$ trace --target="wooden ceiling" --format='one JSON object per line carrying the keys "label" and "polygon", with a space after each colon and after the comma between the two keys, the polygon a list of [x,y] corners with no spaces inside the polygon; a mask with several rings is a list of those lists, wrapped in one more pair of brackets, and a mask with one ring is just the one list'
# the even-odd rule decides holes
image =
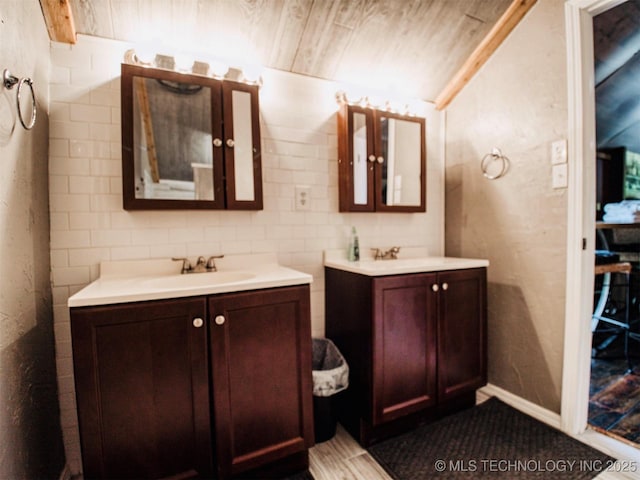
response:
{"label": "wooden ceiling", "polygon": [[630,0],[599,15],[594,18],[594,51],[596,95],[596,121],[597,143],[599,148],[624,147],[640,154],[640,0]]}
{"label": "wooden ceiling", "polygon": [[[484,62],[533,4],[536,0],[40,0],[46,17],[64,17],[67,13],[59,13],[60,4],[70,7],[72,25],[77,33],[136,43],[149,42],[164,43],[196,53],[204,52],[216,56],[245,57],[249,54],[265,67],[326,79],[387,90],[396,88],[402,94],[434,102],[440,94],[442,108]],[[51,32],[52,19],[46,18],[52,39],[57,39]],[[447,87],[457,73],[458,85]],[[67,35],[72,37],[76,34],[69,28]],[[475,51],[484,42],[482,52]]]}

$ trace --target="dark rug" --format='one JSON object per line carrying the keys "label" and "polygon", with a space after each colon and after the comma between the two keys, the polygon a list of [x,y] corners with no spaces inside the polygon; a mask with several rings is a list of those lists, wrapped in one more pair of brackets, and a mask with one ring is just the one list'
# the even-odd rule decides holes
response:
{"label": "dark rug", "polygon": [[395,480],[444,479],[468,479],[492,477],[511,478],[551,478],[590,479],[610,466],[614,459],[524,414],[495,398],[491,398],[480,405],[429,424],[423,425],[412,431],[369,447],[368,451]]}

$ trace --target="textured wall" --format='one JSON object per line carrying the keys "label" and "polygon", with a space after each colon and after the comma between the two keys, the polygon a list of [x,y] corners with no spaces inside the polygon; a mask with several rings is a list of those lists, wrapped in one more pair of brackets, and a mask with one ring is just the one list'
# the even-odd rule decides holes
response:
{"label": "textured wall", "polygon": [[[315,336],[324,334],[324,298],[323,249],[345,248],[350,225],[357,226],[363,252],[371,246],[426,246],[435,254],[443,252],[443,149],[439,115],[432,106],[422,105],[427,118],[428,174],[427,214],[338,214],[336,86],[329,82],[273,71],[265,72],[260,97],[264,192],[264,210],[257,212],[223,211],[126,212],[122,209],[121,190],[120,101],[120,64],[127,46],[120,43],[80,36],[78,44],[72,47],[55,43],[52,50],[50,158],[51,258],[62,421],[69,465],[74,473],[81,469],[74,394],[68,310],[66,303],[69,296],[97,277],[100,260],[110,260],[243,253],[276,252],[280,263],[314,275],[311,291],[312,329]],[[310,211],[298,211],[294,208],[295,185],[311,186]]]}
{"label": "textured wall", "polygon": [[[566,189],[554,190],[551,186],[550,143],[567,135],[567,111],[564,14],[563,0],[540,0],[478,74],[447,110],[445,247],[447,255],[489,258],[491,264],[488,271],[489,343],[489,382],[556,412],[560,411],[565,295]],[[482,177],[480,159],[493,148],[499,147],[511,160],[511,168],[504,178],[491,181]]]}
{"label": "textured wall", "polygon": [[[37,123],[33,130],[26,132],[16,118],[16,88],[10,91],[0,86],[0,479],[58,478],[64,466],[64,456],[57,395],[52,308],[50,281],[48,197],[48,122],[49,40],[38,0],[2,0],[0,4],[0,42],[2,54],[1,69],[8,68],[17,76],[34,79],[38,104]],[[23,92],[28,103],[30,99],[25,88]]]}

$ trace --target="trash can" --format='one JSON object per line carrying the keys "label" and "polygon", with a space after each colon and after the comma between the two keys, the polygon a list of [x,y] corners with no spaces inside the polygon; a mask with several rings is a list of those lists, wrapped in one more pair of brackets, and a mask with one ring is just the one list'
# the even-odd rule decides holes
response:
{"label": "trash can", "polygon": [[337,420],[334,406],[335,400],[334,396],[348,387],[349,368],[345,359],[333,342],[325,338],[313,338],[312,366],[314,419],[315,437],[316,444],[332,439],[336,432]]}

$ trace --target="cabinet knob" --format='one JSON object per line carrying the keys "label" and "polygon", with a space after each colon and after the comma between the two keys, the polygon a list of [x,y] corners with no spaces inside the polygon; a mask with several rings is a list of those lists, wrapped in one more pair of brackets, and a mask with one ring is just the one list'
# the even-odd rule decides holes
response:
{"label": "cabinet knob", "polygon": [[447,284],[446,282],[442,284],[442,289],[446,291],[447,289],[448,291],[448,282]]}
{"label": "cabinet knob", "polygon": [[215,138],[213,141],[213,145],[216,147],[218,147],[222,146],[222,140],[218,138]]}
{"label": "cabinet knob", "polygon": [[203,326],[204,322],[202,318],[198,317],[197,317],[193,319],[193,326],[197,328],[199,328]]}
{"label": "cabinet knob", "polygon": [[235,143],[233,139],[227,139],[226,144],[229,147],[234,147]]}
{"label": "cabinet knob", "polygon": [[369,155],[368,160],[371,162],[375,162],[376,158],[375,155]]}
{"label": "cabinet knob", "polygon": [[223,325],[225,322],[225,317],[222,315],[217,315],[214,320],[217,325]]}
{"label": "cabinet knob", "polygon": [[384,163],[384,158],[382,156],[378,156],[380,157],[377,157],[377,162],[380,164]]}
{"label": "cabinet knob", "polygon": [[437,284],[433,284],[431,288],[432,288],[432,291],[437,292],[439,289],[439,285]]}

